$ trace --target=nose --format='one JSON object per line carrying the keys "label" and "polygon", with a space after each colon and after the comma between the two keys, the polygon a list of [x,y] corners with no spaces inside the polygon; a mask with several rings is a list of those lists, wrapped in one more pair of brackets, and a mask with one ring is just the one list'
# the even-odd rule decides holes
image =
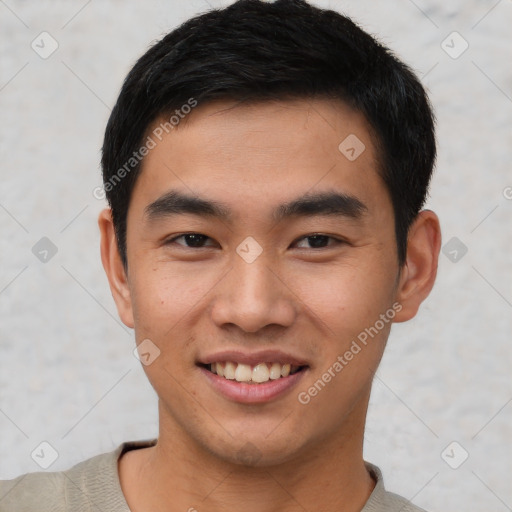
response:
{"label": "nose", "polygon": [[295,319],[297,308],[290,285],[280,276],[276,270],[271,268],[265,258],[261,256],[251,263],[245,261],[237,255],[234,259],[232,268],[227,273],[216,288],[216,294],[211,312],[214,323],[220,327],[230,324],[237,326],[246,332],[251,333],[256,332],[269,325],[276,325],[288,327],[292,325]]}

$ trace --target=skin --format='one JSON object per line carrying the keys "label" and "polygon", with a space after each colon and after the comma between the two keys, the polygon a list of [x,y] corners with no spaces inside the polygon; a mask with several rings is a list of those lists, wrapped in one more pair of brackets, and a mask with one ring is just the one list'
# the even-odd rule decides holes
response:
{"label": "skin", "polygon": [[[386,188],[377,171],[377,157],[365,118],[342,103],[325,100],[298,100],[247,105],[221,101],[198,106],[146,156],[130,202],[127,220],[127,270],[120,261],[109,208],[99,214],[102,259],[121,320],[135,331],[137,343],[149,338],[162,353],[144,369],[159,398],[159,434],[157,446],[128,452],[118,462],[121,486],[132,512],[203,510],[213,512],[244,507],[245,512],[302,511],[360,511],[375,485],[362,460],[363,434],[373,375],[378,367],[390,330],[391,321],[305,406],[296,397],[314,384],[350,346],[353,340],[397,303],[402,307],[392,321],[403,322],[413,317],[433,286],[441,240],[438,218],[432,211],[421,211],[410,230],[406,264],[398,266],[392,205]],[[214,391],[196,364],[198,358],[226,348],[247,351],[277,347],[307,361],[308,367],[297,387],[276,399],[260,404],[239,404]],[[356,197],[368,208],[360,218],[323,216],[291,217],[277,223],[269,217],[275,207],[304,194],[332,190]],[[146,207],[171,189],[224,203],[234,214],[229,221],[189,214],[149,219],[145,212]],[[349,134],[355,134],[367,147],[355,161],[349,161],[337,148]],[[250,235],[264,250],[254,262],[248,263],[235,252],[238,245]],[[191,232],[208,236],[201,248],[188,247],[184,238],[165,244],[172,237]],[[313,234],[329,235],[322,248],[316,248],[307,237]]]}

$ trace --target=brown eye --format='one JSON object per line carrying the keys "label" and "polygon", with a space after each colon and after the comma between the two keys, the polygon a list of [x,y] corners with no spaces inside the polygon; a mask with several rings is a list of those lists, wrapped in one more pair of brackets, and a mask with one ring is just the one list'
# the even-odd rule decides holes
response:
{"label": "brown eye", "polygon": [[[310,247],[299,247],[302,248],[308,248],[319,249],[326,248],[330,246],[337,245],[344,242],[327,235],[317,234],[309,235],[300,239],[299,241],[306,240],[310,245]],[[335,243],[328,244],[331,239]]]}
{"label": "brown eye", "polygon": [[[199,233],[186,233],[173,238],[168,241],[167,244],[175,243],[179,245],[183,246],[187,248],[200,248],[205,247],[204,243],[211,238],[207,236]],[[179,243],[175,241],[182,239],[186,243]]]}

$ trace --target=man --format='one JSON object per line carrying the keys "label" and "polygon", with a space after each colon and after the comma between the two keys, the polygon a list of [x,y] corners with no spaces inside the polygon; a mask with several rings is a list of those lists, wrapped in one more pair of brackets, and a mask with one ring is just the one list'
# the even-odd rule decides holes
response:
{"label": "man", "polygon": [[127,76],[106,130],[102,159],[104,187],[110,207],[99,215],[102,260],[122,322],[133,328],[145,371],[159,398],[159,439],[124,443],[116,451],[89,459],[64,472],[28,474],[0,485],[1,511],[209,511],[243,509],[247,511],[416,511],[417,506],[385,490],[379,469],[362,459],[363,435],[371,385],[393,323],[411,319],[434,285],[440,244],[440,225],[434,212],[422,210],[435,160],[434,118],[422,86],[408,68],[349,19],[298,0],[243,0],[192,19],[163,38],[141,57]]}

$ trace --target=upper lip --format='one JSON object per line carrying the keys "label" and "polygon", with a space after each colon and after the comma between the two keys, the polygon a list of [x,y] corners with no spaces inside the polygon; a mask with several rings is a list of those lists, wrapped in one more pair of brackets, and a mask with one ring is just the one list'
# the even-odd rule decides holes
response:
{"label": "upper lip", "polygon": [[250,352],[238,350],[225,350],[213,353],[200,358],[198,361],[199,364],[209,364],[219,362],[226,362],[230,361],[250,365],[256,365],[260,363],[268,362],[272,363],[289,364],[297,366],[306,366],[307,362],[303,359],[276,349],[268,349],[255,352]]}

